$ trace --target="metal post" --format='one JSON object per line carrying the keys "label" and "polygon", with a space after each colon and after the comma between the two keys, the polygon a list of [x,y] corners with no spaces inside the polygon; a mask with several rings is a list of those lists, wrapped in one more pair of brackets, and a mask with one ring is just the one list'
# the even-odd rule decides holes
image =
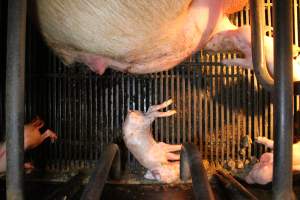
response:
{"label": "metal post", "polygon": [[7,60],[6,83],[6,125],[7,147],[7,162],[6,191],[7,199],[12,200],[23,199],[23,179],[24,133],[24,88],[25,66],[25,43],[26,21],[26,0],[8,0],[8,18],[7,41]]}
{"label": "metal post", "polygon": [[181,150],[180,161],[180,178],[184,181],[188,180],[188,179],[191,175],[192,179],[193,189],[195,195],[195,199],[199,199],[214,200],[215,198],[213,192],[208,180],[207,173],[202,162],[202,156],[195,145],[188,143],[184,143]]}
{"label": "metal post", "polygon": [[253,64],[253,68],[256,76],[259,82],[266,90],[271,91],[273,90],[274,86],[274,81],[270,74],[269,75],[268,69],[266,66],[266,64],[264,52],[264,19],[265,21],[264,12],[264,1],[262,0],[251,0],[250,3],[250,8],[251,30],[251,39]]}
{"label": "metal post", "polygon": [[292,180],[292,149],[293,127],[293,94],[292,63],[292,43],[293,39],[292,32],[292,0],[279,0],[273,1],[274,15],[274,53],[275,87],[275,91],[274,95],[275,103],[274,107],[275,111],[275,128],[274,159],[273,182],[273,199],[284,200],[293,199]]}
{"label": "metal post", "polygon": [[120,153],[118,145],[114,144],[108,144],[102,153],[102,154],[97,164],[95,169],[92,173],[89,181],[85,188],[81,197],[81,200],[87,200],[100,199],[103,189],[108,177],[110,171],[113,179],[119,179],[121,175],[121,162]]}

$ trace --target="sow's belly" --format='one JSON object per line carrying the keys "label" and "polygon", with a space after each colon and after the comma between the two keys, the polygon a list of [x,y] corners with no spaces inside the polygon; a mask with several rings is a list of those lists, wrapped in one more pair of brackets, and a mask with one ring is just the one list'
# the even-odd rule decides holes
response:
{"label": "sow's belly", "polygon": [[214,0],[180,0],[176,1],[162,0],[158,4],[153,1],[141,1],[137,2],[123,1],[96,1],[86,0],[84,4],[80,1],[64,1],[63,3],[57,0],[50,1],[42,0],[37,1],[38,14],[41,30],[48,44],[54,51],[58,55],[63,59],[66,64],[70,64],[76,62],[81,62],[87,65],[94,71],[100,74],[104,73],[106,68],[110,67],[116,70],[134,73],[148,73],[166,70],[171,68],[200,48],[208,41],[223,13],[222,1]]}

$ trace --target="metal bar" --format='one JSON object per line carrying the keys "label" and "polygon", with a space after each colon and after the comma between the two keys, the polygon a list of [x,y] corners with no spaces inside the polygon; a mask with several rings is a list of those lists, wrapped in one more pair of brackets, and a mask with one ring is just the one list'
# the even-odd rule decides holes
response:
{"label": "metal bar", "polygon": [[258,200],[258,198],[257,198],[241,184],[233,177],[229,174],[227,174],[221,171],[217,170],[217,173],[214,174],[215,178],[216,176],[222,186],[226,189],[229,199],[238,199],[243,200],[241,199],[248,200]]}
{"label": "metal bar", "polygon": [[264,53],[264,40],[263,42],[264,36],[264,24],[263,24],[265,19],[264,16],[264,1],[260,0],[251,0],[250,3],[250,9],[251,31],[251,36],[253,67],[256,76],[259,82],[266,90],[271,91],[273,90],[274,86],[274,81],[270,74],[269,73],[266,64]]}
{"label": "metal bar", "polygon": [[96,167],[91,176],[89,182],[85,188],[83,193],[81,197],[82,200],[96,199],[100,199],[105,183],[108,177],[110,170],[112,173],[112,178],[117,179],[119,179],[121,174],[121,167],[120,152],[117,144],[110,144],[106,146],[106,147],[102,153],[102,154],[96,166]]}
{"label": "metal bar", "polygon": [[191,176],[192,178],[193,188],[195,196],[195,199],[199,199],[214,200],[215,198],[211,187],[208,181],[208,179],[206,171],[202,162],[202,156],[195,145],[190,143],[184,143],[181,150],[180,161],[180,177],[183,181],[187,181],[190,177]]}
{"label": "metal bar", "polygon": [[7,60],[6,83],[6,125],[7,147],[7,161],[6,196],[8,200],[12,200],[23,199],[23,177],[24,143],[24,95],[25,63],[25,52],[26,16],[26,0],[12,0],[8,2],[8,15],[7,22],[8,20],[7,39]]}
{"label": "metal bar", "polygon": [[274,13],[274,54],[275,88],[275,92],[274,96],[275,102],[274,106],[275,112],[275,137],[274,150],[273,183],[273,199],[294,199],[292,187],[292,149],[293,127],[293,97],[292,62],[292,43],[293,39],[292,32],[292,0],[273,1]]}

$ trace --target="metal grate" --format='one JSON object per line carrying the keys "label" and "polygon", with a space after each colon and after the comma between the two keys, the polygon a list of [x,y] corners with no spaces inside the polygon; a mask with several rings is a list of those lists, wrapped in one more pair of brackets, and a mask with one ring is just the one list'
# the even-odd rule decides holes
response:
{"label": "metal grate", "polygon": [[[153,125],[153,133],[156,140],[171,143],[191,142],[197,144],[207,160],[223,165],[229,160],[240,161],[261,154],[265,149],[252,144],[244,156],[240,154],[242,138],[247,135],[253,138],[259,135],[273,138],[273,106],[270,102],[270,94],[261,88],[252,72],[236,66],[227,67],[220,65],[220,60],[226,57],[238,56],[234,54],[221,54],[209,55],[202,51],[192,56],[172,70],[158,73],[137,76],[108,70],[103,76],[99,76],[87,70],[86,66],[65,67],[52,53],[45,45],[39,34],[29,20],[27,31],[26,74],[26,119],[29,120],[38,114],[47,122],[46,126],[50,127],[58,133],[59,137],[58,141],[54,144],[47,143],[30,152],[28,158],[33,160],[36,166],[45,167],[50,170],[66,170],[91,167],[99,157],[104,144],[114,141],[120,141],[123,121],[128,109],[135,109],[146,111],[149,106],[173,98],[175,102],[171,107],[177,109],[177,114],[169,118],[157,119]],[[249,9],[247,8],[243,11],[232,15],[231,19],[240,26],[249,23]],[[0,127],[4,118],[4,95],[1,84],[0,100]],[[271,25],[270,11],[271,7],[270,1],[266,1],[266,25]],[[295,7],[295,29],[298,30],[299,7]],[[134,168],[139,166],[130,154],[128,165]],[[295,30],[295,41],[298,45],[298,32]],[[2,77],[0,82],[4,83]]]}

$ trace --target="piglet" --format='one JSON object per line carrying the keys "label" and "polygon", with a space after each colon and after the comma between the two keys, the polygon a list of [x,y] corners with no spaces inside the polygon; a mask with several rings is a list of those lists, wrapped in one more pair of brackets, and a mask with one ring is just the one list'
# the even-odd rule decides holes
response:
{"label": "piglet", "polygon": [[174,102],[171,99],[159,105],[154,105],[149,107],[148,111],[145,113],[136,110],[128,112],[127,116],[123,125],[123,138],[126,145],[129,150],[139,162],[143,166],[148,169],[144,177],[148,179],[155,179],[162,182],[170,183],[177,180],[179,177],[179,163],[180,155],[171,152],[179,151],[181,149],[181,145],[172,145],[161,142],[156,142],[152,136],[151,127],[151,123],[158,117],[167,117],[172,115],[176,113],[175,109],[164,112],[160,112],[159,110],[165,108]]}
{"label": "piglet", "polygon": [[[245,179],[247,183],[251,184],[255,183],[262,184],[266,184],[272,181],[273,173],[273,153],[271,153],[267,152],[267,153],[262,154],[258,163],[255,164],[252,169],[246,177]],[[293,144],[293,164],[292,166],[293,170],[300,170],[300,142]],[[258,137],[255,142],[262,144],[271,149],[273,149],[274,143],[273,141],[265,137]]]}
{"label": "piglet", "polygon": [[[47,129],[42,135],[39,129],[43,127],[45,122],[38,117],[37,117],[34,119],[29,123],[24,126],[24,150],[32,149],[40,145],[45,139],[50,138],[52,143],[53,142],[57,139],[57,134],[49,129]],[[0,146],[0,173],[6,171],[6,142],[3,142]],[[33,168],[33,166],[29,163],[25,163],[24,166],[26,168]]]}

